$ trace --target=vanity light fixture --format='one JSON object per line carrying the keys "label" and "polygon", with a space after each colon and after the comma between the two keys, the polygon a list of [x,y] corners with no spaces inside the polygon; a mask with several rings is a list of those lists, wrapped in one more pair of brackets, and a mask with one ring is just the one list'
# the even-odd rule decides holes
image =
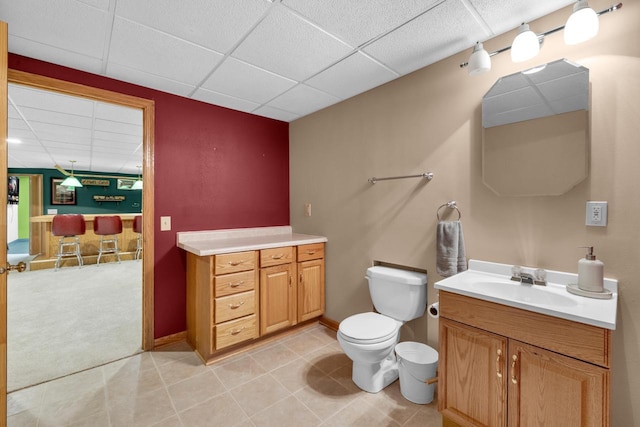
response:
{"label": "vanity light fixture", "polygon": [[468,71],[469,75],[474,75],[481,74],[490,70],[491,68],[491,61],[490,57],[488,53],[484,48],[482,43],[477,42],[475,46],[472,54],[469,60],[469,69]]}
{"label": "vanity light fixture", "polygon": [[142,190],[143,188],[143,182],[141,176],[141,170],[142,166],[136,166],[138,169],[138,178],[134,183],[131,188],[133,190]]}
{"label": "vanity light fixture", "polygon": [[[598,33],[599,25],[599,16],[611,12],[621,9],[623,4],[619,3],[599,12],[595,12],[588,5],[587,0],[577,0],[573,11],[566,24],[538,34],[533,33],[529,28],[528,24],[522,24],[512,45],[488,53],[489,59],[489,67],[472,67],[472,61],[478,61],[473,58],[477,51],[481,50],[485,52],[480,42],[476,43],[471,57],[468,62],[464,62],[460,64],[460,69],[469,66],[469,75],[478,75],[490,70],[490,57],[511,50],[512,58],[513,62],[521,62],[534,57],[537,53],[533,41],[535,36],[538,51],[546,36],[557,32],[564,29],[564,36],[566,44],[576,44],[588,40],[593,37]],[[521,47],[521,42],[523,42],[525,47]]]}
{"label": "vanity light fixture", "polygon": [[511,47],[511,57],[513,62],[524,62],[537,56],[540,50],[541,39],[531,30],[528,24],[524,23],[519,26],[517,37],[515,38]]}
{"label": "vanity light fixture", "polygon": [[571,45],[579,44],[596,36],[599,29],[599,22],[598,15],[593,9],[589,7],[587,0],[579,0],[574,4],[573,12],[565,24],[564,35],[564,40],[566,44]]}
{"label": "vanity light fixture", "polygon": [[73,160],[70,160],[71,164],[71,172],[70,176],[69,176],[60,183],[61,186],[70,187],[84,187],[76,177],[74,177],[74,171],[73,164],[77,161]]}

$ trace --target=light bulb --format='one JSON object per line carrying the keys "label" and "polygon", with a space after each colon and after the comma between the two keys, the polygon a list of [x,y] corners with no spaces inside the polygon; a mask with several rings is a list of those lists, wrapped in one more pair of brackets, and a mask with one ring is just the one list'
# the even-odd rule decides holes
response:
{"label": "light bulb", "polygon": [[522,24],[519,28],[518,33],[511,47],[511,57],[513,62],[523,62],[532,58],[538,55],[540,48],[540,43],[538,37],[534,32],[530,30],[528,24]]}
{"label": "light bulb", "polygon": [[599,30],[599,21],[598,16],[595,11],[588,6],[587,0],[578,0],[574,6],[573,12],[567,21],[564,31],[564,40],[566,44],[571,45],[578,44],[588,40],[596,36]]}
{"label": "light bulb", "polygon": [[487,51],[483,48],[483,43],[477,42],[475,46],[472,54],[469,60],[468,67],[468,75],[479,75],[491,70],[491,60],[489,55]]}

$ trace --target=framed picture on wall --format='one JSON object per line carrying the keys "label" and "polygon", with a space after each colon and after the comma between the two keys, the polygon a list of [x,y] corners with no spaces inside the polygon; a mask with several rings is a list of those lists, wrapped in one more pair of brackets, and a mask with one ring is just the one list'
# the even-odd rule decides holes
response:
{"label": "framed picture on wall", "polygon": [[51,180],[51,205],[76,205],[76,196],[75,187],[67,187],[61,185],[63,179],[53,178]]}

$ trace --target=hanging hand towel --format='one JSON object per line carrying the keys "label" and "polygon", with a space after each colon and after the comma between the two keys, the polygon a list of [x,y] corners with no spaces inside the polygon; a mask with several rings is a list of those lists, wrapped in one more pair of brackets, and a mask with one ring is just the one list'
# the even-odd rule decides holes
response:
{"label": "hanging hand towel", "polygon": [[467,269],[465,253],[464,240],[461,221],[439,221],[437,225],[437,258],[436,269],[438,274],[444,277],[448,277],[454,275]]}

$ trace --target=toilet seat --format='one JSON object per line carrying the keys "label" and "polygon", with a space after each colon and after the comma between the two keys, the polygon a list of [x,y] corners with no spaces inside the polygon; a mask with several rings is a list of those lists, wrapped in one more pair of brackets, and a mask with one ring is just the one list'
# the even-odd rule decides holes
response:
{"label": "toilet seat", "polygon": [[357,344],[376,344],[387,340],[393,337],[397,334],[402,323],[392,318],[373,312],[367,312],[354,315],[349,317],[341,322],[339,326],[339,333],[345,341]]}

